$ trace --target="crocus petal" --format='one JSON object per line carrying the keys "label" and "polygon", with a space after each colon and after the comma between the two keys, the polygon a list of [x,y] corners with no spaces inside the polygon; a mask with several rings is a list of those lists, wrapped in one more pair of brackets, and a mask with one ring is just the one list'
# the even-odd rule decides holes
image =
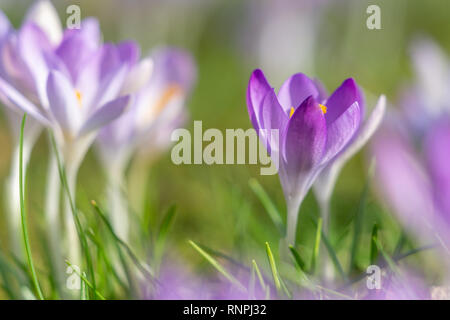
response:
{"label": "crocus petal", "polygon": [[448,163],[450,158],[450,122],[447,120],[441,120],[435,124],[426,137],[425,146],[425,150],[428,168],[432,178],[436,201],[441,213],[441,216],[450,224],[450,167]]}
{"label": "crocus petal", "polygon": [[[263,100],[261,107],[259,111],[260,127],[259,134],[265,144],[269,154],[271,154],[272,149],[273,151],[279,150],[279,143],[281,135],[289,118],[285,113],[278,101],[277,97],[273,89],[268,92],[266,96]],[[274,136],[272,136],[270,130],[278,130],[278,139]]]}
{"label": "crocus petal", "polygon": [[325,115],[326,120],[328,125],[330,124],[338,118],[355,102],[359,102],[358,103],[361,113],[364,106],[363,97],[355,81],[351,77],[342,83],[340,87],[335,90],[332,95],[328,98],[326,103],[327,111]]}
{"label": "crocus petal", "polygon": [[261,70],[257,69],[252,74],[249,81],[247,92],[247,107],[251,122],[255,130],[259,130],[259,109],[264,98],[267,94],[272,88],[270,86]]}
{"label": "crocus petal", "polygon": [[322,111],[318,104],[313,97],[308,97],[295,111],[287,123],[286,132],[283,140],[284,144],[283,151],[284,157],[287,164],[288,171],[295,173],[309,171],[321,161],[325,146],[327,137],[327,129]]}
{"label": "crocus petal", "polygon": [[383,199],[387,201],[404,226],[418,235],[425,236],[429,236],[432,231],[431,227],[433,222],[433,206],[432,191],[430,181],[421,163],[415,158],[414,153],[407,141],[396,133],[384,127],[379,133],[373,143],[373,152],[376,162],[376,172],[375,176],[378,181],[379,190]]}
{"label": "crocus petal", "polygon": [[312,80],[305,75],[301,73],[297,73],[288,78],[281,87],[279,91],[278,96],[280,103],[287,114],[289,114],[292,107],[297,108],[307,97],[311,96],[318,101],[319,96],[319,92],[313,80]]}
{"label": "crocus petal", "polygon": [[124,82],[124,84],[121,90],[121,94],[127,94],[136,92],[145,86],[148,82],[151,76],[153,68],[153,62],[151,58],[144,58],[130,70]]}
{"label": "crocus petal", "polygon": [[27,13],[25,20],[27,22],[32,22],[39,26],[46,34],[51,43],[54,45],[58,44],[62,38],[62,27],[57,13],[50,1],[46,0],[39,0],[31,7]]}
{"label": "crocus petal", "polygon": [[349,144],[338,157],[324,168],[317,178],[314,184],[314,188],[316,196],[320,202],[325,203],[329,201],[338,176],[342,168],[349,159],[351,158],[365,145],[375,132],[379,126],[385,113],[386,105],[386,99],[383,94],[379,99],[376,106],[368,118],[361,126],[355,136],[350,142]]}
{"label": "crocus petal", "polygon": [[107,103],[98,109],[85,123],[82,127],[78,135],[78,136],[82,136],[88,133],[96,130],[110,123],[117,118],[123,113],[127,106],[130,100],[130,96],[124,96],[116,99]]}
{"label": "crocus petal", "polygon": [[73,136],[80,126],[81,120],[81,111],[83,107],[77,100],[76,91],[71,84],[70,80],[60,72],[56,71],[51,71],[48,77],[47,86],[47,94],[48,96],[50,109],[53,116],[58,123],[63,132],[69,133]]}
{"label": "crocus petal", "polygon": [[98,39],[90,33],[90,28],[81,27],[81,29],[77,29],[69,30],[72,32],[66,32],[62,41],[56,50],[56,54],[66,65],[70,73],[73,83],[77,82],[79,74],[85,65],[89,63],[88,61],[93,58],[98,49]]}
{"label": "crocus petal", "polygon": [[354,102],[349,108],[336,119],[331,123],[327,125],[327,139],[324,157],[323,156],[322,163],[326,163],[332,159],[340,152],[345,148],[349,141],[353,138],[359,127],[361,119],[361,115],[360,108],[358,102]]}
{"label": "crocus petal", "polygon": [[29,115],[33,117],[38,121],[45,125],[49,125],[50,123],[48,119],[40,112],[38,108],[20,93],[0,77],[0,96],[2,100],[5,100],[9,103],[4,103],[8,106],[13,105],[19,109],[14,111],[21,113],[20,111],[28,113]]}
{"label": "crocus petal", "polygon": [[10,31],[11,27],[10,23],[8,19],[4,13],[0,9],[0,42],[6,34]]}
{"label": "crocus petal", "polygon": [[117,45],[117,48],[119,56],[120,62],[125,63],[129,63],[127,64],[133,65],[138,61],[140,54],[140,50],[138,44],[134,41],[123,41]]}
{"label": "crocus petal", "polygon": [[98,93],[94,101],[94,105],[90,107],[101,106],[108,102],[117,97],[124,83],[127,73],[130,67],[126,65],[120,65],[119,67],[111,71],[107,77],[101,81],[99,88]]}
{"label": "crocus petal", "polygon": [[35,83],[36,89],[40,99],[41,104],[44,108],[48,108],[48,99],[46,93],[46,84],[48,75],[50,68],[49,61],[49,57],[51,54],[51,46],[45,34],[34,24],[27,24],[20,29],[19,36],[19,54],[33,78]]}
{"label": "crocus petal", "polygon": [[190,54],[183,50],[168,47],[166,48],[160,48],[154,51],[151,56],[154,62],[154,68],[152,76],[152,84],[165,87],[166,86],[176,84],[182,88],[185,93],[190,92],[196,79],[196,70],[194,61]]}

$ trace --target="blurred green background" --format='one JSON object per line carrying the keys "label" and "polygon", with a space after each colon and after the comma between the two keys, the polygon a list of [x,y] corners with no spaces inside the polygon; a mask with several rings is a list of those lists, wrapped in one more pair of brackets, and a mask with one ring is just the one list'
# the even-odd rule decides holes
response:
{"label": "blurred green background", "polygon": [[[141,45],[143,56],[156,45],[176,45],[191,52],[198,66],[198,81],[187,106],[190,114],[186,127],[192,131],[193,120],[203,120],[203,128],[250,128],[245,99],[248,78],[255,67],[263,69],[275,89],[291,74],[302,71],[321,80],[331,93],[346,77],[354,77],[371,97],[386,94],[391,104],[395,104],[399,90],[413,80],[409,52],[411,42],[417,34],[428,35],[450,53],[450,4],[447,0],[321,1],[294,1],[178,0],[160,1],[118,0],[58,1],[53,1],[62,20],[66,19],[66,6],[78,3],[83,17],[94,16],[98,18],[106,41],[134,39]],[[277,176],[260,176],[258,165],[175,165],[170,161],[170,150],[151,165],[147,186],[144,191],[147,200],[145,215],[135,214],[143,230],[157,225],[169,206],[176,203],[178,211],[174,227],[171,233],[169,254],[197,265],[202,263],[201,257],[186,243],[190,239],[227,253],[247,264],[252,257],[263,257],[265,240],[277,245],[278,237],[276,229],[248,184],[250,178],[256,178],[263,186],[281,212],[285,211],[284,197]],[[347,264],[353,227],[352,223],[367,176],[369,156],[363,152],[349,162],[341,174],[333,197],[330,239],[343,263]],[[41,221],[44,195],[48,148],[46,136],[42,135],[32,154],[28,179],[28,204],[31,223],[32,247],[38,260],[42,258]],[[104,176],[92,149],[83,163],[78,181],[78,205],[87,215],[91,210],[89,200],[104,201]],[[371,189],[365,216],[362,243],[369,243],[370,230],[375,222],[380,225],[387,250],[392,250],[402,230]],[[310,193],[301,209],[298,236],[300,246],[308,256],[311,252],[315,229],[313,221],[319,214],[314,198]],[[4,181],[10,166],[11,143],[6,119],[2,116],[0,126],[0,180]],[[0,7],[17,28],[32,1],[0,0]],[[366,23],[368,5],[377,3],[381,9],[382,30],[367,30]],[[8,240],[4,220],[4,206],[0,206],[0,247],[6,250]],[[274,30],[269,30],[275,14],[281,22],[284,15],[293,21],[285,30],[275,23]],[[363,266],[368,258],[368,250],[360,250],[359,260]],[[133,247],[145,248],[145,239],[134,239]],[[4,195],[4,183],[0,183],[0,193]],[[286,44],[282,40],[291,41],[292,49]]]}

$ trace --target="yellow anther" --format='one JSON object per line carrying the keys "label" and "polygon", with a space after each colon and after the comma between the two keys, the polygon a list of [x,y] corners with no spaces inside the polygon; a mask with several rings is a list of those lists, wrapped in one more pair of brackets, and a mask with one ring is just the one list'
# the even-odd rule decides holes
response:
{"label": "yellow anther", "polygon": [[327,112],[327,107],[321,104],[319,104],[319,106],[324,114]]}
{"label": "yellow anther", "polygon": [[289,118],[291,118],[295,110],[294,107],[291,107],[290,111]]}
{"label": "yellow anther", "polygon": [[164,91],[161,96],[159,100],[156,102],[154,111],[157,115],[159,113],[167,106],[171,99],[178,95],[181,95],[183,91],[181,87],[175,84],[171,85],[169,85]]}
{"label": "yellow anther", "polygon": [[82,106],[82,94],[79,90],[75,90],[76,99],[77,99],[80,109]]}

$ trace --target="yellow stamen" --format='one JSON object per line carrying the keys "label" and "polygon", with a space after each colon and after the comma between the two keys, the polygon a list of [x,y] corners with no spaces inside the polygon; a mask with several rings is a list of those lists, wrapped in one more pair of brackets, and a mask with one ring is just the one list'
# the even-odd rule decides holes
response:
{"label": "yellow stamen", "polygon": [[289,118],[291,118],[295,110],[294,107],[291,107],[290,111]]}
{"label": "yellow stamen", "polygon": [[75,90],[76,99],[77,99],[80,109],[82,106],[82,94],[79,90]]}
{"label": "yellow stamen", "polygon": [[319,106],[324,114],[327,113],[327,107],[325,105],[319,104]]}
{"label": "yellow stamen", "polygon": [[179,86],[175,84],[168,86],[161,96],[160,99],[156,102],[154,110],[156,114],[158,114],[167,106],[171,99],[178,95],[182,93],[182,88]]}

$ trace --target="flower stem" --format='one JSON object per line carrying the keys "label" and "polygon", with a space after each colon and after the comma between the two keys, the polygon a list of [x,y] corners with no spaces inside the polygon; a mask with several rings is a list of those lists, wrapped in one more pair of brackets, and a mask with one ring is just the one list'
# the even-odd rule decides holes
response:
{"label": "flower stem", "polygon": [[[334,271],[332,262],[326,251],[327,250],[322,250],[322,256],[321,271],[325,281],[330,282],[334,276]],[[329,234],[329,230],[330,208],[330,202],[329,198],[319,202],[319,206],[321,215],[323,222],[323,232],[328,238]]]}
{"label": "flower stem", "polygon": [[46,224],[49,231],[48,234],[48,244],[50,252],[50,257],[52,266],[56,274],[57,285],[61,285],[63,281],[64,267],[60,242],[61,244],[60,227],[61,225],[59,216],[60,192],[61,186],[58,165],[57,159],[53,152],[50,152],[47,176],[45,211]]}
{"label": "flower stem", "polygon": [[286,240],[288,245],[292,245],[295,246],[298,219],[298,215],[303,197],[299,197],[299,199],[296,198],[292,199],[288,202],[287,209],[287,227]]}
{"label": "flower stem", "polygon": [[81,258],[80,245],[76,223],[73,215],[72,200],[75,201],[76,187],[76,180],[78,169],[77,167],[69,166],[66,169],[67,185],[69,192],[64,193],[64,215],[68,245],[68,260],[75,265],[81,266]]}

